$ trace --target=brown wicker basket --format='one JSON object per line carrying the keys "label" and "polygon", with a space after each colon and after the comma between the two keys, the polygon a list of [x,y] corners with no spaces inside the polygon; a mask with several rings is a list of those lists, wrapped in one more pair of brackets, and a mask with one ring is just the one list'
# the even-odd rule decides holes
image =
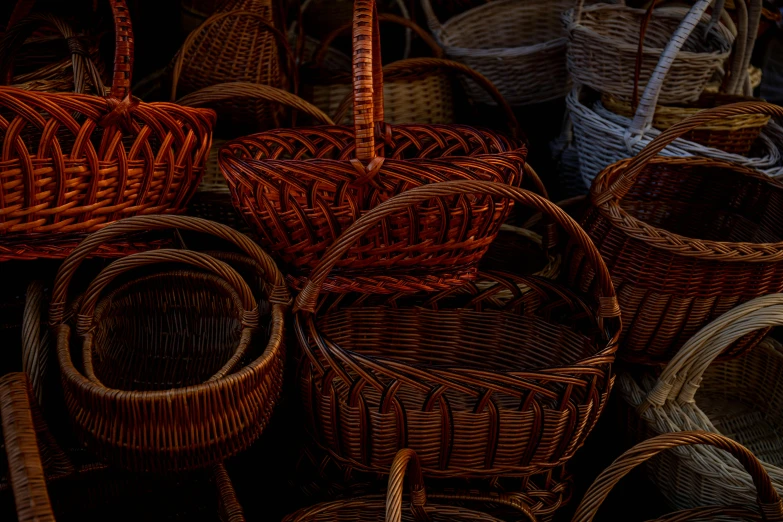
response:
{"label": "brown wicker basket", "polygon": [[[383,76],[380,67],[377,22],[373,0],[357,0],[354,24],[354,112],[357,116],[354,128],[329,126],[265,132],[230,142],[220,152],[219,162],[232,192],[233,200],[247,221],[256,227],[263,244],[286,264],[291,284],[299,287],[331,243],[364,212],[400,192],[419,185],[453,179],[477,179],[517,185],[523,182],[526,147],[495,132],[462,126],[383,125]],[[475,275],[475,267],[510,209],[508,201],[487,198],[444,200],[428,208],[422,207],[420,215],[399,214],[382,225],[340,263],[336,275],[327,285],[329,291],[364,288],[367,292],[391,292],[449,287]]]}
{"label": "brown wicker basket", "polygon": [[776,522],[783,521],[783,503],[763,466],[748,449],[728,438],[717,434],[700,431],[686,431],[682,432],[663,434],[640,443],[624,453],[599,475],[585,495],[571,522],[590,522],[595,519],[601,506],[617,483],[636,467],[664,451],[679,447],[693,445],[708,445],[729,453],[737,459],[752,478],[758,493],[757,505],[722,506],[708,507],[681,511],[659,518],[655,522],[671,522],[729,520],[738,520]]}
{"label": "brown wicker basket", "polygon": [[[559,208],[529,191],[491,182],[455,181],[415,187],[377,206],[353,224],[327,252],[296,300],[295,330],[305,355],[300,366],[300,385],[310,433],[337,460],[361,470],[384,471],[400,447],[411,447],[420,454],[426,474],[431,477],[521,475],[538,473],[564,464],[583,443],[601,412],[612,384],[611,369],[619,329],[619,314],[611,281],[599,254],[582,229]],[[416,212],[418,204],[437,198],[481,194],[507,197],[543,213],[561,227],[580,245],[596,272],[603,274],[594,287],[597,298],[585,301],[561,285],[546,279],[481,273],[477,281],[436,293],[378,296],[364,294],[319,296],[330,271],[356,240],[388,216],[401,211]],[[503,297],[500,292],[511,292],[512,298]]]}
{"label": "brown wicker basket", "polygon": [[[624,160],[607,167],[595,180],[592,190],[592,206],[581,222],[604,258],[615,283],[623,316],[620,358],[649,365],[665,362],[702,327],[738,304],[758,296],[783,290],[783,244],[778,225],[783,209],[783,184],[751,169],[710,158],[686,157],[655,157],[661,150],[675,139],[692,129],[716,120],[748,114],[783,115],[783,108],[760,102],[745,102],[702,111],[663,132],[632,160]],[[566,262],[569,281],[583,289],[591,288],[594,275],[579,252]],[[755,345],[766,333],[762,331],[733,345],[726,354],[736,354]]]}
{"label": "brown wicker basket", "polygon": [[[190,109],[171,104],[143,104],[129,95],[134,42],[130,20],[124,0],[111,0],[115,21],[116,39],[114,79],[110,97],[103,97],[64,93],[38,93],[0,86],[0,113],[7,125],[0,135],[5,146],[0,159],[0,176],[4,181],[0,201],[0,260],[41,256],[64,257],[82,238],[72,236],[96,230],[112,221],[142,213],[176,213],[182,210],[198,184],[211,142],[211,130],[215,120],[214,112],[206,109]],[[120,249],[107,246],[102,252],[107,254]]]}
{"label": "brown wicker basket", "polygon": [[[206,467],[246,448],[263,431],[281,391],[283,358],[283,311],[289,299],[282,276],[268,256],[248,238],[223,225],[195,218],[178,216],[141,216],[120,221],[90,235],[64,262],[55,281],[49,319],[56,329],[58,358],[66,403],[78,436],[102,459],[131,470],[167,471]],[[73,338],[65,313],[68,287],[77,268],[94,247],[122,234],[168,227],[209,234],[231,242],[251,258],[255,275],[263,278],[265,285],[261,289],[237,273],[233,265],[194,251],[161,249],[128,256],[109,265],[92,282],[78,304],[76,329],[81,339]],[[99,303],[99,297],[113,281],[131,269],[160,264],[183,263],[191,269],[161,271],[115,284]],[[81,360],[75,359],[77,343],[81,345]],[[260,327],[262,317],[269,326]]]}

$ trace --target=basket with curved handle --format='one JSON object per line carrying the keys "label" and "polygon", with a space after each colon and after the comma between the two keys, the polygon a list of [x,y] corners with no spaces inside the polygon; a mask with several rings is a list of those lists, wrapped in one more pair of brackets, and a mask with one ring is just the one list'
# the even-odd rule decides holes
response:
{"label": "basket with curved handle", "polygon": [[761,514],[761,519],[770,522],[783,521],[783,502],[775,489],[769,476],[760,462],[747,448],[728,438],[721,435],[699,431],[688,431],[663,434],[639,443],[618,458],[598,476],[585,495],[572,519],[573,522],[589,522],[594,520],[601,506],[616,484],[633,469],[662,452],[674,448],[698,444],[709,445],[731,454],[738,460],[752,478],[758,494],[758,511],[754,511],[748,506],[738,506],[682,511],[672,515],[683,521],[694,519],[705,520],[704,515],[717,515],[732,514],[736,516],[746,516],[756,521]]}

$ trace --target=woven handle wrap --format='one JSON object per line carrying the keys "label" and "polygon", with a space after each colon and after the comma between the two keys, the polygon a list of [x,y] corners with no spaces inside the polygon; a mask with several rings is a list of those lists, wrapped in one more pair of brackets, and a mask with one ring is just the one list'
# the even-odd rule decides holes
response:
{"label": "woven handle wrap", "polygon": [[764,328],[783,325],[783,294],[771,294],[754,299],[736,307],[722,315],[696,333],[679,351],[673,359],[669,362],[643,404],[660,407],[667,401],[675,400],[681,403],[692,403],[704,373],[710,364],[732,343],[745,335]]}
{"label": "woven handle wrap", "polygon": [[19,522],[54,522],[55,520],[48,494],[44,472],[36,437],[31,408],[29,384],[25,373],[10,373],[0,378],[0,417],[2,421],[2,431],[10,478]]}
{"label": "woven handle wrap", "polygon": [[[577,509],[571,522],[589,522],[593,520],[603,502],[617,483],[632,470],[649,459],[666,450],[677,447],[697,444],[710,445],[730,453],[738,460],[751,476],[758,493],[758,503],[765,520],[769,522],[783,521],[783,502],[775,490],[769,476],[761,464],[747,448],[721,435],[699,431],[687,431],[659,435],[636,445],[618,458],[594,481]],[[681,516],[676,520],[685,520],[689,517]]]}
{"label": "woven handle wrap", "polygon": [[380,162],[376,161],[374,125],[383,121],[383,75],[381,62],[377,7],[374,0],[355,0],[353,24],[353,76],[354,122],[356,145],[356,158],[364,164],[368,174],[381,168]]}
{"label": "woven handle wrap", "polygon": [[262,249],[249,238],[225,225],[198,218],[183,216],[158,216],[137,216],[121,220],[110,224],[100,230],[89,235],[63,262],[58,270],[52,294],[50,309],[50,323],[55,326],[63,322],[68,289],[74,275],[81,264],[96,248],[109,241],[120,236],[136,232],[167,229],[180,229],[209,234],[233,243],[258,263],[263,269],[262,277],[272,287],[267,295],[271,303],[287,305],[291,300],[282,275],[275,263]]}
{"label": "woven handle wrap", "polygon": [[122,100],[130,95],[134,54],[134,39],[130,15],[125,0],[110,0],[115,23],[115,49],[113,79],[110,96],[118,100]]}
{"label": "woven handle wrap", "polygon": [[430,522],[430,518],[425,510],[426,494],[420,462],[416,452],[411,449],[407,448],[399,451],[392,462],[387,490],[385,522],[402,522],[402,496],[405,471],[409,469],[409,483],[411,511],[416,522]]}
{"label": "woven handle wrap", "polygon": [[33,281],[27,286],[22,325],[22,368],[29,377],[34,395],[39,404],[43,404],[42,398],[43,392],[43,383],[48,363],[48,350],[42,348],[43,337],[48,335],[46,331],[42,331],[41,317],[45,301],[43,282],[39,281]]}
{"label": "woven handle wrap", "polygon": [[657,155],[676,139],[693,129],[711,121],[747,114],[761,114],[779,117],[783,117],[783,107],[759,101],[735,103],[704,110],[677,123],[661,133],[644,148],[631,162],[618,178],[604,193],[593,193],[592,198],[595,204],[599,206],[615,198],[619,199],[626,195],[633,186],[639,173],[643,170],[650,160]]}
{"label": "woven handle wrap", "polygon": [[378,205],[352,224],[325,253],[319,264],[313,271],[307,284],[296,298],[294,310],[314,311],[325,279],[337,262],[348,250],[351,246],[382,219],[394,213],[434,198],[462,195],[485,195],[508,198],[536,210],[549,217],[567,233],[583,250],[588,261],[595,271],[598,283],[596,288],[600,303],[598,315],[600,319],[617,318],[619,327],[620,312],[615,293],[608,270],[595,246],[586,234],[572,218],[556,205],[533,193],[523,189],[493,182],[464,180],[435,183],[412,188]]}

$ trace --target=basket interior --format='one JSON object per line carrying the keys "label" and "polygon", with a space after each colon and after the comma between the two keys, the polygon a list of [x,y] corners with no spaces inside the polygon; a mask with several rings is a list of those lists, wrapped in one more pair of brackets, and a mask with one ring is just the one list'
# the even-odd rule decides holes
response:
{"label": "basket interior", "polygon": [[651,162],[641,173],[632,189],[620,202],[622,208],[634,217],[656,227],[691,238],[716,241],[761,243],[778,242],[782,240],[780,223],[783,218],[783,188],[761,177],[750,176],[729,168],[721,168],[699,165],[699,160],[684,161],[674,164],[661,160]]}
{"label": "basket interior", "polygon": [[[317,505],[310,509],[303,510],[286,518],[283,522],[376,522],[385,519],[386,503],[384,498],[379,496],[367,496]],[[485,513],[457,506],[452,506],[439,503],[428,503],[425,508],[431,522],[500,522],[499,520]],[[406,495],[403,500],[401,510],[401,521],[406,522],[418,522],[412,512]]]}
{"label": "basket interior", "polygon": [[240,320],[241,306],[238,296],[221,278],[192,271],[179,271],[145,277],[124,284],[103,298],[96,308],[93,361],[96,376],[109,388],[125,390],[161,390],[183,387],[204,382],[217,372],[233,355],[238,345],[242,327]]}

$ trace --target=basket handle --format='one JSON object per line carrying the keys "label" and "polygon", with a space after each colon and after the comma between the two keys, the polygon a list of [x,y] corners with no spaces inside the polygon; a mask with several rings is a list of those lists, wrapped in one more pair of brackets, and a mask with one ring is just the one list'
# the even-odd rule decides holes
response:
{"label": "basket handle", "polygon": [[22,373],[10,373],[0,378],[0,418],[2,422],[2,432],[8,463],[8,469],[19,521],[55,522],[55,519],[48,493],[43,466],[38,447],[32,413],[30,385],[26,375]]}
{"label": "basket handle", "polygon": [[667,365],[659,377],[654,387],[645,398],[641,407],[642,411],[648,407],[661,407],[668,401],[676,400],[680,403],[692,403],[700,385],[703,375],[707,368],[730,344],[747,334],[768,327],[783,325],[783,293],[762,296],[742,304],[725,313],[703,328],[684,344],[675,356]]}
{"label": "basket handle", "polygon": [[115,26],[115,45],[113,79],[110,94],[111,98],[118,100],[123,100],[130,97],[131,90],[134,49],[134,39],[131,18],[125,0],[110,0]]}
{"label": "basket handle", "polygon": [[[435,69],[462,74],[476,82],[479,86],[485,90],[501,109],[505,117],[509,129],[514,137],[520,136],[520,129],[518,121],[511,107],[492,82],[480,73],[462,63],[438,58],[414,58],[394,62],[385,66],[383,70],[386,80],[394,79],[395,75],[403,75],[408,72],[421,71],[430,72]],[[335,121],[339,123],[346,115],[351,98],[349,95],[343,101],[334,115]]]}
{"label": "basket handle", "polygon": [[324,281],[336,263],[359,238],[384,218],[394,213],[431,199],[459,195],[480,194],[511,199],[516,202],[532,208],[549,217],[567,232],[574,242],[582,248],[588,261],[595,271],[598,283],[597,292],[599,299],[599,319],[617,318],[619,326],[620,311],[615,292],[608,270],[598,251],[583,229],[559,207],[543,198],[527,190],[498,183],[483,181],[461,180],[435,183],[412,188],[379,204],[356,221],[332,244],[311,274],[307,284],[296,298],[294,311],[300,310],[310,312],[315,310]]}
{"label": "basket handle", "polygon": [[205,28],[228,17],[247,17],[256,19],[259,25],[265,27],[274,37],[279,45],[283,50],[286,57],[291,78],[292,89],[296,94],[298,87],[298,83],[296,61],[285,34],[280,31],[261,14],[243,10],[234,10],[219,13],[212,15],[197,28],[190,33],[175,57],[172,72],[172,82],[170,96],[171,101],[176,100],[178,83],[181,75],[185,56],[188,50],[202,33]]}
{"label": "basket handle", "polygon": [[42,349],[43,337],[48,336],[48,331],[41,328],[41,315],[45,304],[44,287],[42,281],[34,280],[27,286],[22,325],[22,367],[24,371],[28,375],[31,382],[31,387],[38,403],[43,405],[42,396],[43,382],[49,354],[46,349]]}
{"label": "basket handle", "polygon": [[50,324],[54,326],[63,323],[68,289],[72,279],[82,262],[95,250],[106,242],[123,235],[138,232],[167,229],[180,229],[213,235],[234,244],[258,263],[264,270],[263,277],[272,286],[268,294],[270,303],[286,305],[290,303],[290,297],[283,276],[272,259],[251,239],[225,225],[207,220],[188,216],[168,215],[143,215],[123,219],[112,223],[88,236],[71,252],[58,269],[52,293],[50,309]]}
{"label": "basket handle", "polygon": [[57,30],[66,42],[69,48],[74,78],[74,91],[81,94],[86,91],[85,73],[87,73],[98,94],[102,96],[104,92],[104,85],[99,72],[89,55],[89,50],[83,39],[75,34],[72,27],[65,20],[50,14],[35,14],[17,22],[5,33],[0,41],[0,79],[3,85],[10,85],[13,79],[13,68],[15,56],[32,33],[42,25],[48,25]]}
{"label": "basket handle", "polygon": [[427,24],[432,32],[436,37],[443,31],[443,26],[435,13],[430,0],[421,0],[421,4],[427,21]]}
{"label": "basket handle", "polygon": [[219,518],[221,522],[245,522],[246,520],[241,504],[240,504],[235,490],[224,464],[220,463],[211,467],[211,474],[218,492]]}
{"label": "basket handle", "polygon": [[[678,447],[692,445],[710,445],[732,454],[751,476],[758,493],[758,504],[764,520],[770,522],[783,521],[783,502],[775,489],[767,472],[752,452],[738,443],[722,435],[700,431],[685,431],[681,432],[666,433],[644,441],[624,453],[599,475],[590,487],[577,509],[571,522],[590,522],[595,518],[603,502],[617,483],[632,470],[663,451]],[[684,517],[677,520],[685,520]]]}
{"label": "basket handle", "polygon": [[779,117],[783,117],[783,107],[760,101],[749,101],[725,105],[703,110],[681,121],[662,132],[634,157],[628,166],[609,187],[605,192],[593,193],[592,198],[595,205],[600,206],[615,198],[622,198],[633,186],[637,177],[653,157],[662,151],[676,139],[693,129],[711,121],[729,118],[735,116],[750,114],[761,114]]}
{"label": "basket handle", "polygon": [[415,522],[430,522],[430,518],[425,509],[426,501],[426,493],[420,461],[415,451],[409,448],[403,448],[396,454],[390,469],[386,501],[386,522],[402,522],[402,494],[406,468],[409,472],[410,505]]}
{"label": "basket handle", "polygon": [[177,103],[184,106],[196,107],[231,98],[246,98],[274,103],[290,108],[307,115],[321,123],[330,125],[334,123],[332,119],[315,106],[296,95],[284,90],[265,85],[246,82],[230,82],[206,87],[180,98]]}
{"label": "basket handle", "polygon": [[377,8],[375,0],[355,0],[353,24],[353,80],[354,124],[356,144],[356,159],[363,164],[366,176],[371,177],[379,171],[383,162],[382,158],[376,160],[375,139],[375,122],[383,123],[383,75],[381,61]]}

